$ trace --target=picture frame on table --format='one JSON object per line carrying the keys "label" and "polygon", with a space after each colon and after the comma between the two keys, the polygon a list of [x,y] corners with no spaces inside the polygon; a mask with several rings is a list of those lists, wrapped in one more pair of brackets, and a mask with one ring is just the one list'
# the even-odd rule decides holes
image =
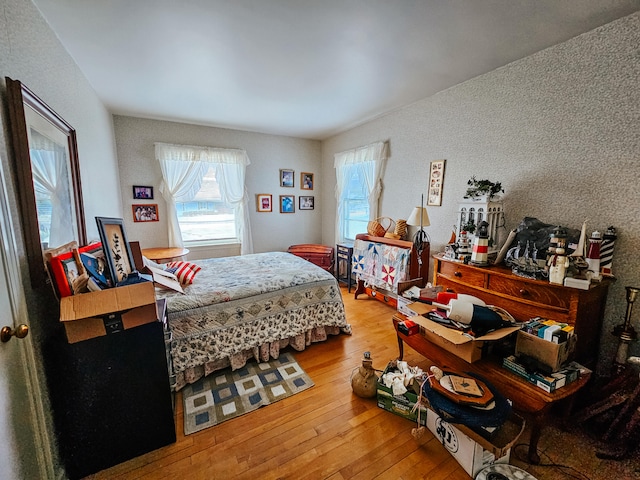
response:
{"label": "picture frame on table", "polygon": [[154,198],[153,187],[149,186],[141,186],[133,185],[133,198],[136,199],[150,200]]}
{"label": "picture frame on table", "polygon": [[102,244],[98,242],[83,247],[75,248],[71,251],[65,252],[50,258],[49,263],[49,269],[54,285],[54,289],[59,298],[73,295],[76,290],[76,282],[85,271],[85,269],[80,259],[80,255],[84,253],[95,255],[102,251]]}
{"label": "picture frame on table", "polygon": [[135,271],[135,264],[125,231],[123,218],[96,217],[97,225],[105,256],[109,269],[109,274],[112,285],[117,286],[126,279],[128,275]]}
{"label": "picture frame on table", "polygon": [[257,212],[272,212],[272,194],[256,194],[256,200]]}
{"label": "picture frame on table", "polygon": [[133,218],[134,222],[155,222],[159,221],[158,204],[132,204],[132,210]]}
{"label": "picture frame on table", "polygon": [[295,213],[295,195],[280,195],[280,213]]}
{"label": "picture frame on table", "polygon": [[441,206],[442,202],[445,167],[445,160],[438,160],[430,162],[430,169],[428,189],[428,197],[427,206]]}
{"label": "picture frame on table", "polygon": [[302,210],[313,210],[314,208],[314,196],[299,196],[299,209]]}
{"label": "picture frame on table", "polygon": [[280,169],[280,186],[282,187],[293,188],[294,186],[294,170],[286,169]]}
{"label": "picture frame on table", "polygon": [[304,190],[313,190],[314,186],[314,174],[312,173],[306,172],[302,172],[301,175],[301,186],[300,188]]}

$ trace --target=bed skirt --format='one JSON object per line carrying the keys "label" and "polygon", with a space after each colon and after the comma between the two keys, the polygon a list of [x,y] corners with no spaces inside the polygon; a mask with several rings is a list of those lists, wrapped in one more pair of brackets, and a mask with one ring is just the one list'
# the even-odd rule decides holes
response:
{"label": "bed skirt", "polygon": [[351,333],[338,326],[319,326],[311,329],[304,333],[288,338],[277,341],[265,343],[261,345],[221,359],[207,362],[203,365],[188,368],[176,374],[176,381],[173,390],[178,391],[188,384],[194,383],[201,378],[208,375],[213,372],[230,366],[233,371],[243,367],[249,359],[254,359],[258,362],[265,362],[279,357],[280,350],[289,346],[297,351],[303,351],[305,348],[313,343],[325,341],[329,335],[338,335],[343,332]]}

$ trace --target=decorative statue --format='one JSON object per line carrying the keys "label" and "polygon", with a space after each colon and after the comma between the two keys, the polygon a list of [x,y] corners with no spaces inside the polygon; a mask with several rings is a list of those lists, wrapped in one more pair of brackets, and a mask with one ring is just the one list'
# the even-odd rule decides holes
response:
{"label": "decorative statue", "polygon": [[570,264],[569,258],[565,254],[565,249],[561,247],[556,247],[554,255],[551,256],[548,261],[549,271],[549,282],[562,285],[564,283],[564,279],[566,275],[566,270]]}

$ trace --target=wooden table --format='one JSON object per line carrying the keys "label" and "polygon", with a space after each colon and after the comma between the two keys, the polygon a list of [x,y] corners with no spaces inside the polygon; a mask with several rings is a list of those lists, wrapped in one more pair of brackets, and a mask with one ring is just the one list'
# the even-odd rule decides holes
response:
{"label": "wooden table", "polygon": [[564,399],[568,399],[567,414],[570,410],[573,395],[579,390],[586,385],[590,378],[590,374],[582,377],[566,386],[549,393],[530,383],[513,373],[502,367],[499,359],[485,358],[473,363],[469,363],[429,341],[421,334],[407,336],[398,331],[398,323],[407,319],[404,315],[398,313],[393,316],[393,324],[397,334],[399,350],[399,359],[403,358],[404,342],[443,370],[452,370],[462,372],[472,372],[485,378],[493,384],[499,391],[513,402],[514,409],[532,416],[532,428],[528,454],[529,463],[537,464],[541,461],[536,449],[543,427],[547,421],[549,412],[553,404]]}
{"label": "wooden table", "polygon": [[173,247],[163,247],[159,248],[152,248],[142,249],[141,251],[144,256],[153,261],[159,263],[165,263],[178,260],[182,260],[189,253],[189,249],[185,248]]}

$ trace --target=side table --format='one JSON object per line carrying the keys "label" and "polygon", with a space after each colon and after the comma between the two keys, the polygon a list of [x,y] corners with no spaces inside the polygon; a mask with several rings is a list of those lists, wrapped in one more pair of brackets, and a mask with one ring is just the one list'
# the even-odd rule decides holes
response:
{"label": "side table", "polygon": [[337,244],[336,249],[336,277],[338,281],[346,284],[348,288],[348,294],[350,290],[353,283],[352,266],[353,245],[349,244]]}
{"label": "side table", "polygon": [[173,261],[182,260],[189,253],[189,249],[176,247],[163,247],[159,248],[149,248],[141,250],[142,254],[149,259],[157,263],[165,263]]}

